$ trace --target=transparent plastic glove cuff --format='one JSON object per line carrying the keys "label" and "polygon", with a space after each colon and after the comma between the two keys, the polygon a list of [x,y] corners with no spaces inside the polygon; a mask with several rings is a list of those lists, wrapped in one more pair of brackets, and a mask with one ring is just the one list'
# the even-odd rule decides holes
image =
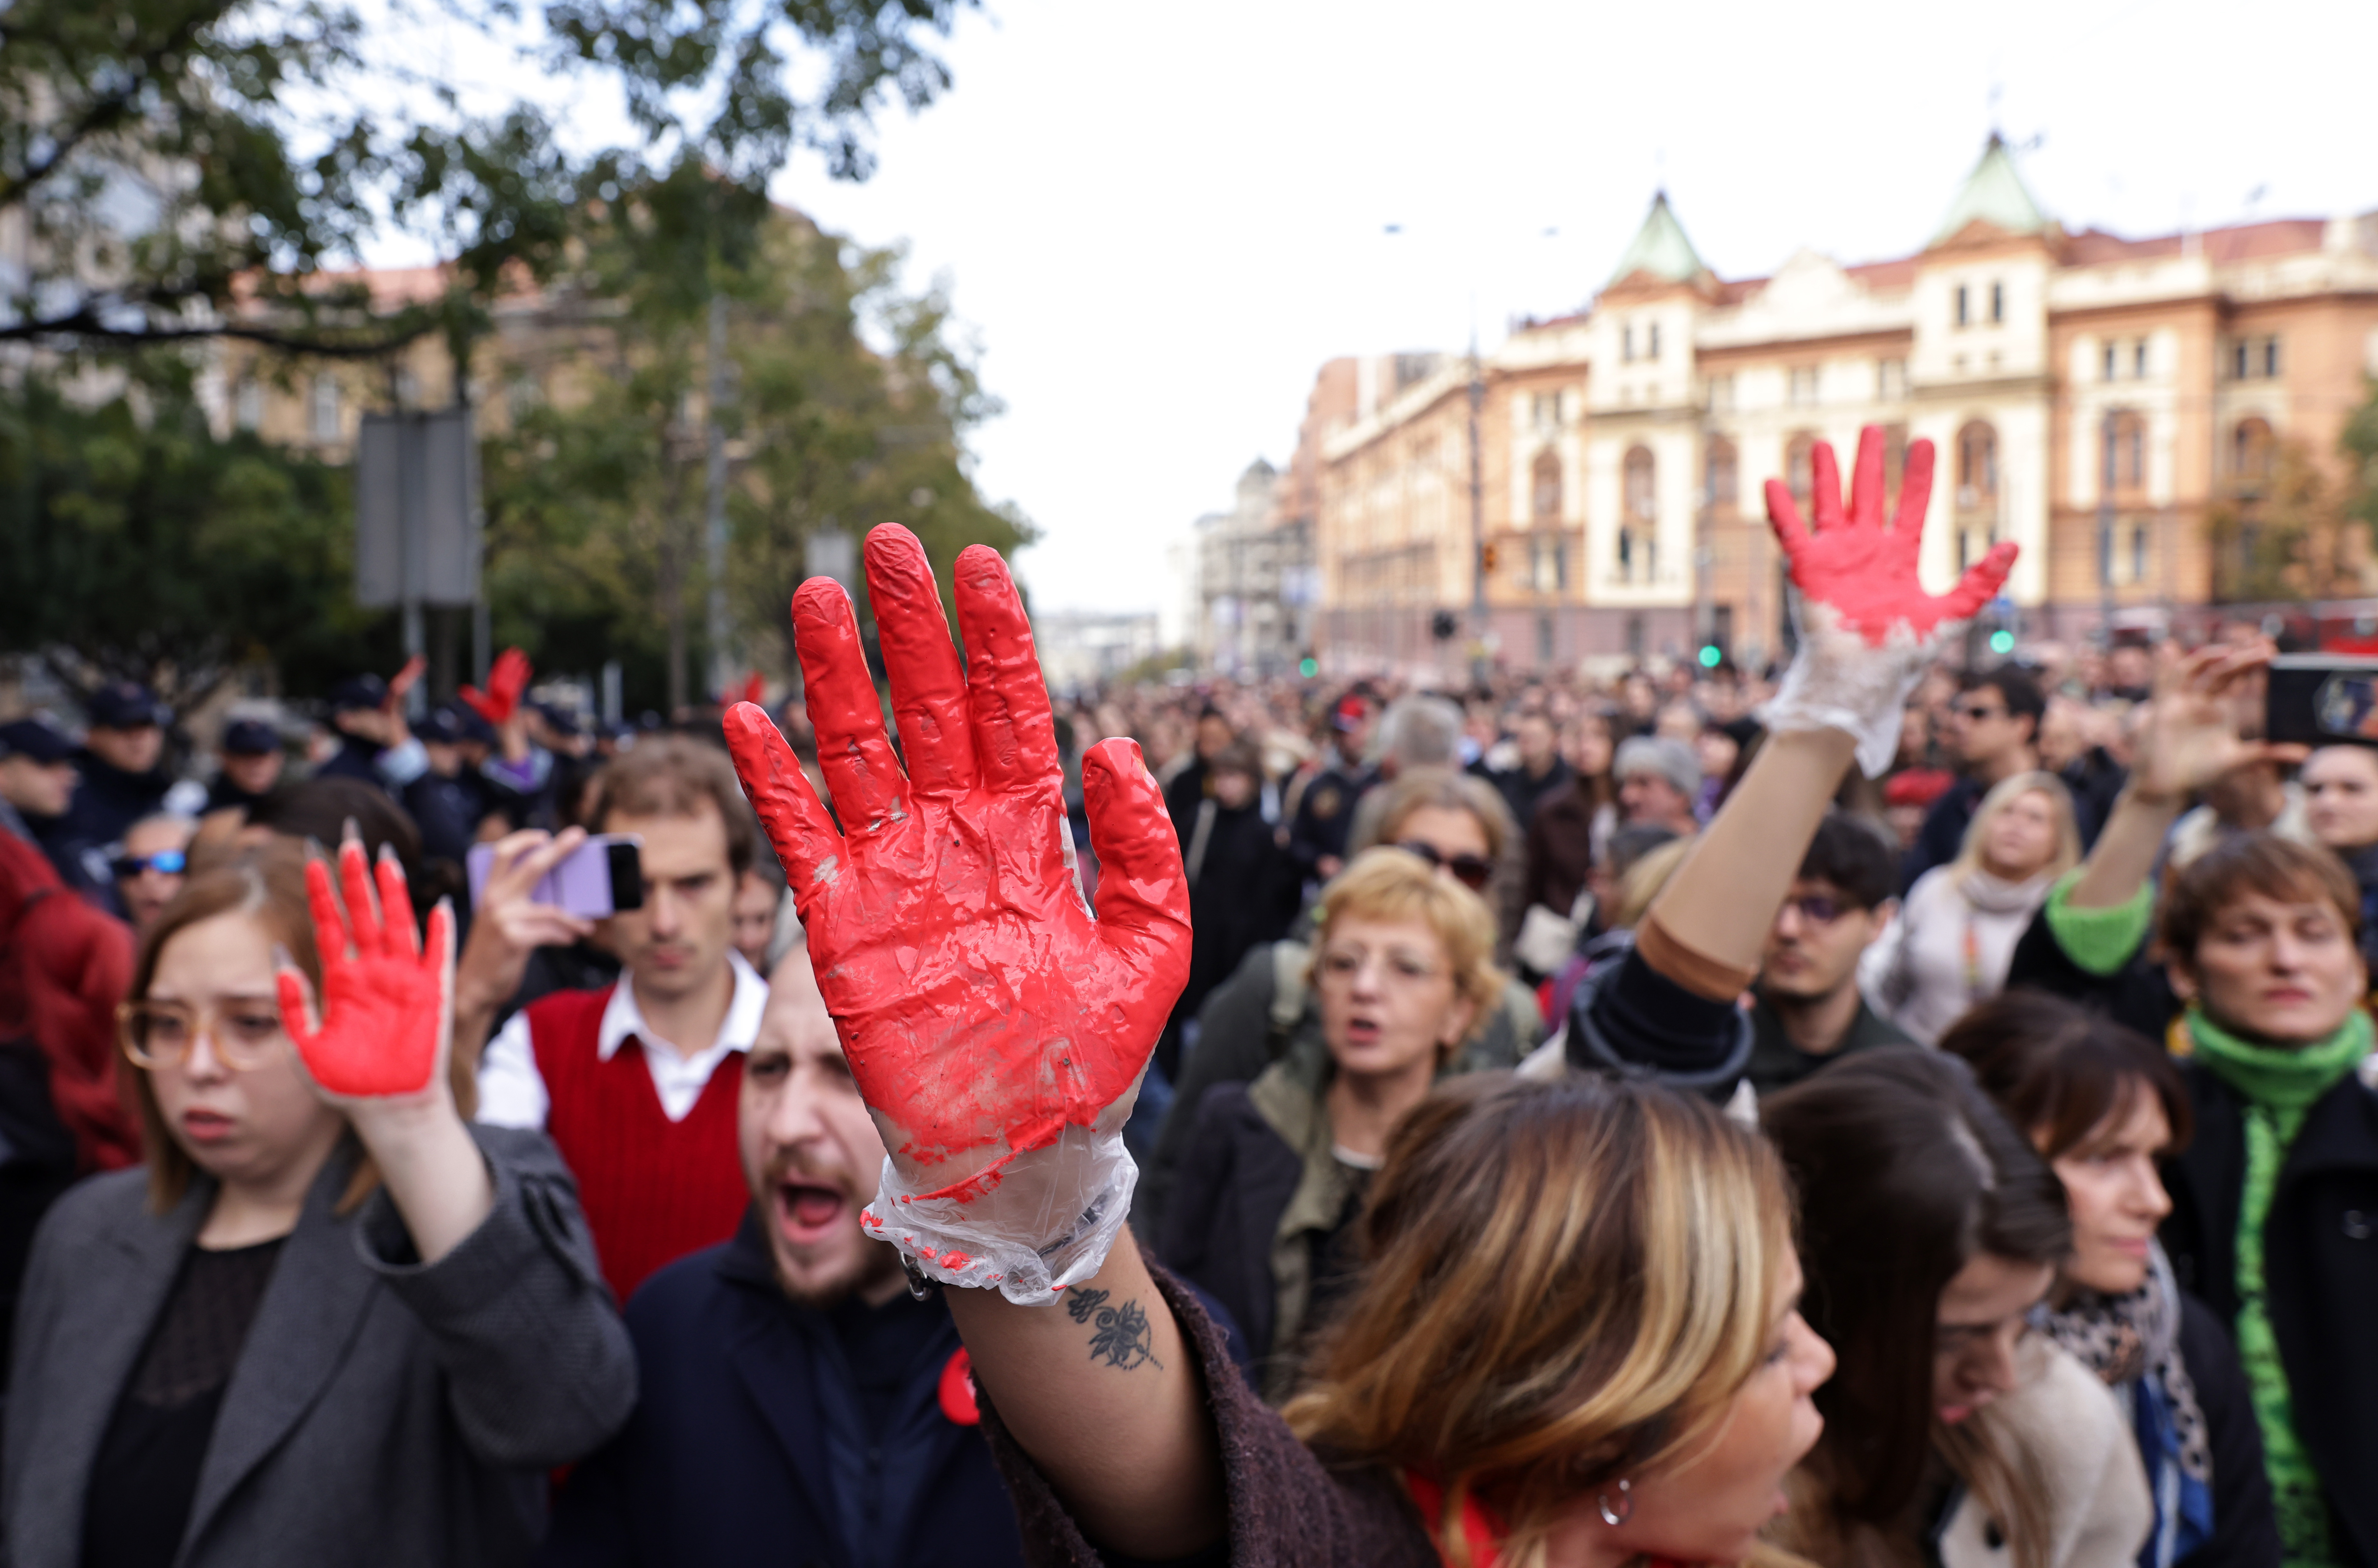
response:
{"label": "transparent plastic glove cuff", "polygon": [[928,1276],[949,1286],[999,1289],[1010,1301],[1029,1305],[1053,1302],[1063,1289],[1097,1275],[1128,1218],[1138,1171],[1119,1133],[1068,1124],[1054,1143],[1019,1155],[1002,1169],[994,1188],[970,1199],[926,1196],[910,1191],[887,1156],[878,1195],[861,1215],[867,1233],[891,1243]]}
{"label": "transparent plastic glove cuff", "polygon": [[1842,730],[1856,738],[1857,764],[1868,777],[1878,777],[1889,769],[1896,755],[1906,700],[1918,683],[1942,636],[1963,623],[1945,623],[1929,637],[1918,637],[1905,621],[1894,622],[1881,646],[1871,643],[1860,633],[1842,626],[1832,606],[1803,600],[1795,614],[1801,644],[1774,697],[1759,708],[1759,718],[1772,732]]}

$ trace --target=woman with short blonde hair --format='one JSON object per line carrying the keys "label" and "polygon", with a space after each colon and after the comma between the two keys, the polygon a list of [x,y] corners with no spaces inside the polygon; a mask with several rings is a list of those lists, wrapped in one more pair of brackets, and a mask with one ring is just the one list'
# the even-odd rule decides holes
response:
{"label": "woman with short blonde hair", "polygon": [[1320,895],[1307,976],[1321,1015],[1317,1037],[1303,1037],[1250,1083],[1214,1084],[1195,1107],[1174,1193],[1157,1234],[1160,1258],[1223,1302],[1242,1329],[1274,1398],[1294,1385],[1305,1349],[1345,1290],[1354,1270],[1353,1220],[1396,1126],[1456,1064],[1453,1059],[1481,1011],[1498,1003],[1504,978],[1492,964],[1493,926],[1484,905],[1467,889],[1401,849],[1380,847],[1363,851]]}

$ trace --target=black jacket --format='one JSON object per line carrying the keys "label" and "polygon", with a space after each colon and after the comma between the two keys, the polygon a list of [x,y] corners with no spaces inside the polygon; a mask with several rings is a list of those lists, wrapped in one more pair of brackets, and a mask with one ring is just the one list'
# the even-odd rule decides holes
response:
{"label": "black jacket", "polygon": [[1925,872],[1956,859],[1974,813],[1988,789],[1974,777],[1961,777],[1935,801],[1923,820],[1916,840],[1904,857],[1900,894],[1904,897]]}
{"label": "black jacket", "polygon": [[[2295,1426],[2343,1526],[2337,1543],[2355,1568],[2378,1568],[2378,1338],[2372,1334],[2372,1310],[2378,1305],[2378,1092],[2350,1072],[2312,1106],[2282,1165],[2263,1234],[2268,1310],[2292,1401]],[[2165,1178],[2174,1206],[2160,1232],[2180,1286],[2201,1297],[2225,1324],[2233,1324],[2238,1311],[2237,1238],[2245,1172],[2244,1101],[2234,1090],[2198,1062],[2183,1061],[2196,1126],[2193,1140],[2166,1166]]]}
{"label": "black jacket", "polygon": [[[643,1395],[625,1430],[568,1478],[541,1562],[556,1568],[770,1563],[790,1568],[1020,1564],[1023,1559],[1014,1511],[979,1430],[945,1414],[939,1387],[960,1345],[944,1301],[899,1296],[879,1310],[852,1299],[828,1311],[795,1303],[781,1291],[758,1220],[750,1216],[734,1239],[672,1263],[639,1288],[627,1311]],[[860,1342],[885,1361],[886,1383],[871,1390],[845,1348]]]}
{"label": "black jacket", "polygon": [[2197,1297],[2181,1290],[2178,1349],[2205,1419],[2208,1450],[2212,1465],[2213,1536],[2194,1552],[2178,1561],[2187,1568],[2278,1568],[2281,1550],[2258,1423],[2252,1409],[2251,1391],[2226,1326]]}
{"label": "black jacket", "polygon": [[173,783],[172,775],[161,765],[146,773],[131,774],[102,760],[86,748],[74,758],[80,780],[61,825],[62,836],[75,843],[102,848],[116,842],[134,822],[159,811]]}
{"label": "black jacket", "polygon": [[[2350,1073],[2311,1107],[2282,1167],[2263,1234],[2269,1311],[2294,1406],[2296,1427],[2344,1525],[2338,1541],[2356,1568],[2378,1568],[2378,1346],[2368,1323],[2378,1290],[2378,1093]],[[2197,1061],[2182,1059],[2196,1129],[2191,1144],[2167,1163],[2164,1177],[2174,1205],[2160,1232],[2180,1286],[2202,1299],[2232,1333],[2239,1304],[2236,1287],[2237,1239],[2245,1172],[2244,1104],[2238,1093]],[[2094,976],[2072,963],[2055,940],[2043,908],[2016,947],[2008,986],[2030,986],[2089,1005],[2161,1043],[2180,1007],[2164,972],[2137,955],[2111,976]]]}

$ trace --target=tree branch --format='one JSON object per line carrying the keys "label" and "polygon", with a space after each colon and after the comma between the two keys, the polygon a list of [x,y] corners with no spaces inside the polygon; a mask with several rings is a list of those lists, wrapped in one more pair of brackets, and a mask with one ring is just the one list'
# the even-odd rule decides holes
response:
{"label": "tree branch", "polygon": [[357,341],[317,337],[266,325],[240,323],[182,327],[123,327],[106,321],[87,305],[66,315],[0,324],[0,341],[37,341],[62,338],[133,344],[161,344],[214,339],[243,341],[289,353],[352,360],[370,359],[404,346],[437,329],[436,319],[425,317],[412,322],[387,324],[389,329],[381,335]]}
{"label": "tree branch", "polygon": [[0,176],[0,209],[16,205],[66,162],[82,142],[128,117],[136,96],[165,57],[192,42],[203,19],[195,12],[187,16],[151,49],[136,57],[117,89],[92,101],[75,123],[54,138],[47,155],[34,162],[22,175]]}

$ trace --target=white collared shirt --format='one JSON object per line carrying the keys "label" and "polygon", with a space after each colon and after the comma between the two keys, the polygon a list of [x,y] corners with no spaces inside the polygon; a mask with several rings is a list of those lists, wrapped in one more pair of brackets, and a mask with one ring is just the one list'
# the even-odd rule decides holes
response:
{"label": "white collared shirt", "polygon": [[[748,1050],[756,1038],[768,995],[767,985],[736,951],[727,954],[734,978],[733,996],[716,1037],[707,1048],[688,1056],[651,1033],[634,998],[631,976],[623,971],[597,1025],[597,1059],[608,1061],[627,1038],[637,1036],[661,1107],[670,1121],[682,1121],[692,1110],[715,1071],[732,1053]],[[488,1125],[541,1129],[549,1109],[549,1095],[538,1071],[524,1009],[511,1016],[485,1048],[478,1070],[478,1121]]]}

